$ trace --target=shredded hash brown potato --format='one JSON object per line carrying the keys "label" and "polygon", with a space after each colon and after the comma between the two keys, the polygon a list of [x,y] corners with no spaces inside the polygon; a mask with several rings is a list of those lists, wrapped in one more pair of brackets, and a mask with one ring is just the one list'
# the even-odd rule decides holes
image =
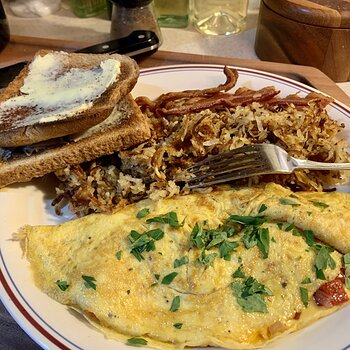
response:
{"label": "shredded hash brown potato", "polygon": [[[268,87],[255,91],[242,87],[233,92],[227,92],[237,83],[238,71],[225,67],[226,82],[214,88],[166,93],[152,101],[145,97],[138,97],[136,101],[151,124],[152,136],[150,140],[134,148],[79,165],[70,166],[55,173],[60,182],[57,198],[53,202],[58,212],[64,199],[69,201],[74,212],[78,215],[85,215],[94,212],[109,212],[148,196],[154,199],[190,192],[181,181],[190,176],[184,169],[208,156],[248,144],[269,143],[279,145],[291,155],[303,159],[325,162],[348,162],[350,157],[346,150],[349,144],[338,135],[345,127],[330,118],[325,108],[332,100],[324,95],[312,93],[304,97],[293,95],[282,98],[277,97],[279,92],[273,87]],[[274,182],[290,188],[295,191],[322,191],[331,189],[342,181],[342,174],[337,171],[319,171],[299,170],[290,175],[278,175],[258,176],[236,181],[235,185],[255,185],[259,183]],[[201,191],[212,190],[208,188]]]}

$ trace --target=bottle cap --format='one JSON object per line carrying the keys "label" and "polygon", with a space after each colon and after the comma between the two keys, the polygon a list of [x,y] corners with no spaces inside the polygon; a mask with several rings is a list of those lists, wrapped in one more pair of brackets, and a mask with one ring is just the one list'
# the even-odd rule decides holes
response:
{"label": "bottle cap", "polygon": [[152,0],[109,0],[113,3],[115,3],[120,6],[129,8],[140,7],[145,6],[151,3]]}

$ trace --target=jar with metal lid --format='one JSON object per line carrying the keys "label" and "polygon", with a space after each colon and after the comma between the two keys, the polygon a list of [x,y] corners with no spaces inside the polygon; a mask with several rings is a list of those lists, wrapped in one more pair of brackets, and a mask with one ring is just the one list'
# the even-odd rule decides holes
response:
{"label": "jar with metal lid", "polygon": [[162,41],[161,33],[154,9],[153,0],[110,0],[113,5],[112,9],[111,28],[111,39],[115,39],[128,36],[131,33],[136,30],[149,30],[155,32],[158,37],[160,44]]}

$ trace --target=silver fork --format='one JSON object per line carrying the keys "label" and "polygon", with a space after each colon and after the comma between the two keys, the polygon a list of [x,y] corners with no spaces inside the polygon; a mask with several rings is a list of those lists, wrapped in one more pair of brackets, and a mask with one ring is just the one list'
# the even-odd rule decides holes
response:
{"label": "silver fork", "polygon": [[210,156],[204,160],[194,164],[185,170],[195,176],[186,180],[190,189],[203,187],[257,175],[270,174],[287,174],[291,173],[296,169],[331,170],[350,170],[350,163],[328,163],[297,159],[291,156],[284,150],[280,147],[272,144],[256,144],[252,145],[247,145],[239,148],[224,152],[214,156]]}

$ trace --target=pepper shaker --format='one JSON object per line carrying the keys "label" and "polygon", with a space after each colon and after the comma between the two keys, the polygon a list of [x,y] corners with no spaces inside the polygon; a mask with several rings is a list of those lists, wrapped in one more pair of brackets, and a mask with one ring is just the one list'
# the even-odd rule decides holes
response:
{"label": "pepper shaker", "polygon": [[149,30],[154,32],[158,37],[160,45],[162,41],[161,33],[154,9],[153,0],[109,0],[112,2],[111,33],[111,39],[115,39],[127,36],[136,30]]}

